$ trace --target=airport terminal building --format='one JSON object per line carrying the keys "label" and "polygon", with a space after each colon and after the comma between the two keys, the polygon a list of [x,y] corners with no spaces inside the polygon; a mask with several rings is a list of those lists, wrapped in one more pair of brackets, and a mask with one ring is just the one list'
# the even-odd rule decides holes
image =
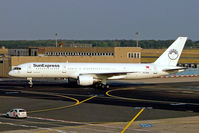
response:
{"label": "airport terminal building", "polygon": [[13,52],[12,48],[10,53],[11,57],[11,62],[12,66],[15,66],[23,63],[32,62],[84,62],[103,63],[109,63],[107,62],[114,63],[140,63],[141,61],[141,48],[139,47],[105,47],[107,48],[99,47],[92,47],[88,48],[84,47],[62,47],[64,48],[58,47],[41,47],[37,48],[29,48],[24,51],[20,53],[19,51]]}
{"label": "airport terminal building", "polygon": [[[1,77],[9,76],[7,74],[10,69],[11,68],[20,64],[31,62],[83,62],[104,63],[140,63],[141,61],[141,50],[143,50],[139,47],[29,47],[31,48],[15,49],[9,49],[2,55],[0,59],[0,71],[4,74],[0,74],[0,78]],[[3,70],[3,68],[8,68],[8,70]],[[7,59],[7,62],[5,62],[5,59]],[[4,61],[1,59],[2,58],[4,58]]]}

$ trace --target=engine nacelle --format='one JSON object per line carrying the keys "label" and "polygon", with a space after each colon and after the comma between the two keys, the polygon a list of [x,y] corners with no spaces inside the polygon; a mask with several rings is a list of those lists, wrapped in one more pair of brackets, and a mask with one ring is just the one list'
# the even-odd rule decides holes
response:
{"label": "engine nacelle", "polygon": [[93,85],[94,81],[93,76],[87,75],[80,75],[78,78],[77,83],[78,85],[85,86]]}

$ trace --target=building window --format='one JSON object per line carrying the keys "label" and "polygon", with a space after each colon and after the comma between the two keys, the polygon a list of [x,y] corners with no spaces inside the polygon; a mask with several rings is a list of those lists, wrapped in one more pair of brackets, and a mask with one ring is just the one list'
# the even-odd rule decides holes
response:
{"label": "building window", "polygon": [[127,57],[130,58],[141,58],[140,52],[129,52],[128,54],[127,52]]}
{"label": "building window", "polygon": [[133,58],[137,58],[137,53],[133,53]]}
{"label": "building window", "polygon": [[137,58],[140,58],[140,53],[137,52]]}

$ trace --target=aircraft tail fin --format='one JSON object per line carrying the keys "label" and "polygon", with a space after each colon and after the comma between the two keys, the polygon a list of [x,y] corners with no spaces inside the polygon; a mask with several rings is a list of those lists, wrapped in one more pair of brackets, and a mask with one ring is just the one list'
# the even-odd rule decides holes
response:
{"label": "aircraft tail fin", "polygon": [[176,66],[177,64],[183,49],[187,39],[187,37],[178,37],[166,51],[153,63],[155,64],[163,66]]}

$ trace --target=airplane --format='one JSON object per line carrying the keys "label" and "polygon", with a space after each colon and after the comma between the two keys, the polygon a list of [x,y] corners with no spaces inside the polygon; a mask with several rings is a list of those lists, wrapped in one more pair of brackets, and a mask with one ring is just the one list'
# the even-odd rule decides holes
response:
{"label": "airplane", "polygon": [[33,62],[29,63],[21,64],[13,68],[9,73],[10,76],[14,77],[27,78],[29,87],[33,87],[32,78],[63,78],[69,79],[75,79],[78,85],[82,86],[86,86],[95,85],[95,87],[104,89],[108,89],[109,85],[105,82],[108,80],[129,79],[138,79],[155,78],[168,75],[168,74],[180,72],[185,70],[187,68],[177,66],[177,64],[185,44],[188,37],[178,37],[170,46],[155,62],[151,63],[68,63],[70,62],[63,63],[59,63],[51,62],[47,63],[41,62]]}

